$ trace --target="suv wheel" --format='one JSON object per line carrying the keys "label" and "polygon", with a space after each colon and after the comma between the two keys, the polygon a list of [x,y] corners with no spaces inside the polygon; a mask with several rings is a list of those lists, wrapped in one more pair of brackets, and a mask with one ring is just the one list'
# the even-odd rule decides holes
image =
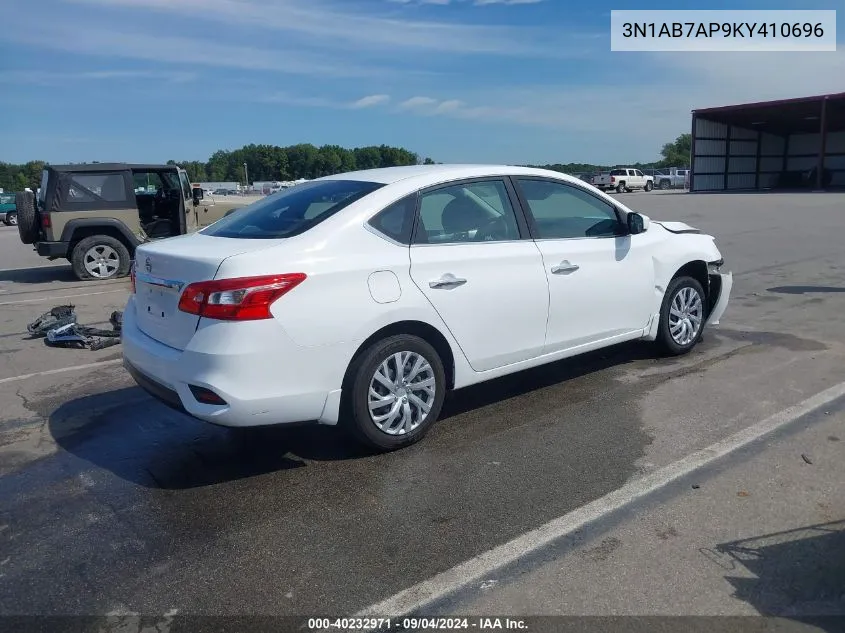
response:
{"label": "suv wheel", "polygon": [[7,213],[4,221],[6,225],[11,226],[16,226],[18,223],[17,217],[17,213],[13,212]]}
{"label": "suv wheel", "polygon": [[16,193],[16,210],[17,216],[16,220],[20,239],[23,244],[33,244],[38,240],[40,229],[39,220],[35,203],[35,197],[33,193],[24,191]]}
{"label": "suv wheel", "polygon": [[129,251],[123,243],[113,237],[99,235],[85,238],[79,241],[74,248],[71,255],[71,262],[75,276],[80,280],[103,279],[109,279],[126,276],[128,274],[131,262]]}
{"label": "suv wheel", "polygon": [[348,392],[345,399],[346,419],[344,423],[358,440],[380,451],[391,451],[420,441],[437,419],[444,400],[446,385],[444,366],[436,350],[425,340],[416,336],[403,334],[389,337],[374,344],[358,357],[351,368]]}

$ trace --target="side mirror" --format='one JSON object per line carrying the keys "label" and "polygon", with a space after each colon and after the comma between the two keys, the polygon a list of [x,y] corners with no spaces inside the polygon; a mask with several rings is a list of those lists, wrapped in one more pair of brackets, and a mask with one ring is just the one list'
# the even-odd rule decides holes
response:
{"label": "side mirror", "polygon": [[195,206],[200,203],[198,202],[204,198],[204,192],[202,188],[196,187],[192,189],[192,195]]}
{"label": "side mirror", "polygon": [[648,224],[648,218],[636,212],[627,214],[627,226],[629,234],[634,235],[642,233],[646,231]]}

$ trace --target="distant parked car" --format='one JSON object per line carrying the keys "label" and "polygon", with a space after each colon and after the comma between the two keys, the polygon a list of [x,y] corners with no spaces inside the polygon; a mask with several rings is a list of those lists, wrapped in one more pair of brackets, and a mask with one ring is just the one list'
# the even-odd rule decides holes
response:
{"label": "distant parked car", "polygon": [[551,171],[510,166],[397,167],[345,173],[314,180],[249,205],[192,235],[139,246],[122,328],[124,365],[140,386],[169,405],[216,425],[240,427],[313,421],[345,427],[361,440],[382,451],[400,448],[421,439],[439,416],[446,392],[628,340],[654,341],[671,356],[687,353],[697,344],[705,327],[718,322],[727,305],[733,280],[712,237],[683,223],[652,221],[576,178]]}
{"label": "distant parked car", "polygon": [[617,168],[610,171],[608,175],[600,175],[595,177],[592,184],[602,190],[610,189],[614,190],[618,193],[627,192],[637,189],[641,189],[647,192],[652,191],[654,184],[654,178],[651,176],[646,176],[642,171],[632,168]]}
{"label": "distant parked car", "polygon": [[9,226],[17,225],[18,219],[16,204],[16,198],[14,193],[0,193],[0,221]]}

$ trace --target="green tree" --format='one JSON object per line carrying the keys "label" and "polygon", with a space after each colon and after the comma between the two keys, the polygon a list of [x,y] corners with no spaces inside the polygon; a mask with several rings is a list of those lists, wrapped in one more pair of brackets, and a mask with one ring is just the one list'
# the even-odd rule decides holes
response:
{"label": "green tree", "polygon": [[692,137],[690,133],[679,135],[674,142],[666,143],[661,150],[661,155],[664,157],[659,166],[666,167],[689,167],[692,142]]}

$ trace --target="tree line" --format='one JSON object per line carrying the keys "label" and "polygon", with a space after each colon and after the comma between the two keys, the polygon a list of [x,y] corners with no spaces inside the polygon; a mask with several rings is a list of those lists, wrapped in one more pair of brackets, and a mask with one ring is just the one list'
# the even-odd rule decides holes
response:
{"label": "tree line", "polygon": [[[672,142],[664,144],[661,150],[661,160],[645,163],[639,162],[623,166],[643,170],[666,168],[670,167],[689,168],[690,160],[692,139],[691,134],[682,134]],[[584,163],[573,163],[561,164],[532,165],[531,166],[569,174],[590,173],[612,170],[617,165],[600,165]]]}
{"label": "tree line", "polygon": [[[235,150],[218,150],[206,161],[188,161],[168,160],[166,164],[179,165],[185,169],[193,182],[236,182],[243,183],[247,174],[250,181],[285,181],[303,178],[312,179],[343,172],[364,169],[421,164],[435,164],[431,158],[421,159],[417,154],[404,148],[384,145],[348,149],[337,145],[326,145],[319,147],[309,144],[299,144],[286,147],[262,144],[251,144]],[[0,163],[0,187],[8,192],[24,190],[27,186],[35,190],[40,184],[42,171],[46,163],[42,161],[31,161],[24,164]]]}
{"label": "tree line", "polygon": [[[244,163],[250,181],[280,181],[315,178],[355,170],[384,167],[435,163],[431,158],[421,159],[419,155],[404,148],[381,145],[349,149],[336,145],[315,146],[311,144],[300,144],[284,147],[265,144],[251,144],[235,150],[218,150],[206,161],[184,161],[168,160],[167,164],[177,164],[185,168],[192,182],[245,182]],[[9,192],[22,190],[27,187],[36,189],[40,184],[44,161],[31,161],[24,164],[0,163],[0,187]],[[637,163],[629,166],[641,169],[647,169],[674,166],[679,167],[688,166],[691,146],[691,134],[683,134],[672,143],[666,143],[661,150],[662,160],[651,163]],[[533,165],[565,173],[593,172],[609,169],[613,166],[580,163]]]}

